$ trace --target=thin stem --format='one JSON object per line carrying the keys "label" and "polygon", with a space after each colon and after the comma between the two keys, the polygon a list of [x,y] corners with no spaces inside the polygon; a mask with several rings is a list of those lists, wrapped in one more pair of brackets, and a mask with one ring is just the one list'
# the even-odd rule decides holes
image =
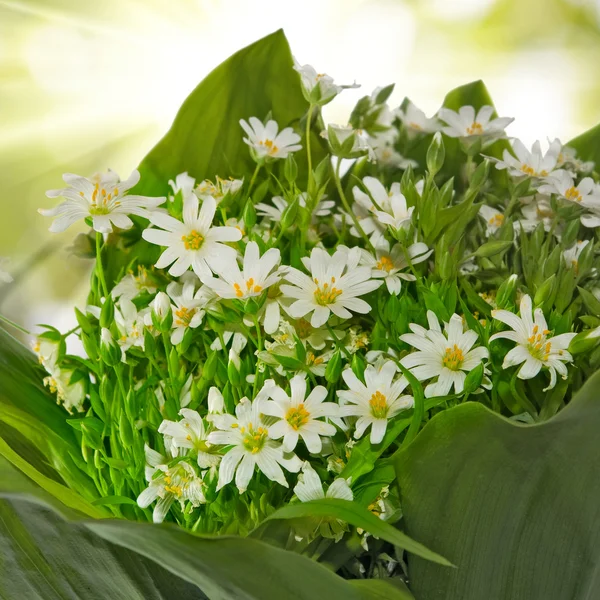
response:
{"label": "thin stem", "polygon": [[350,216],[357,230],[364,240],[366,244],[373,253],[376,253],[375,249],[370,240],[362,228],[356,216],[351,209],[342,187],[339,173],[342,159],[338,157],[337,165],[334,172],[334,178],[339,195],[345,209]]}
{"label": "thin stem", "polygon": [[105,298],[108,298],[108,290],[105,278],[102,261],[101,255],[102,245],[102,235],[100,232],[96,232],[96,270],[97,276],[100,281],[103,293]]}
{"label": "thin stem", "polygon": [[248,192],[248,198],[254,186],[255,181],[260,170],[262,166],[262,163],[258,163],[251,178],[249,187]]}
{"label": "thin stem", "polygon": [[81,327],[82,326],[77,326],[63,334],[62,333],[62,337],[66,339],[69,336],[77,332]]}
{"label": "thin stem", "polygon": [[327,321],[326,325],[328,330],[334,341],[337,348],[345,355],[348,360],[352,361],[352,357],[347,349],[341,342],[337,337],[331,325]]}
{"label": "thin stem", "polygon": [[306,188],[310,190],[310,184],[312,177],[312,160],[310,144],[310,136],[312,115],[314,107],[314,104],[311,103],[308,110],[306,124],[306,131],[305,135],[306,141],[306,146],[308,166],[308,188]]}
{"label": "thin stem", "polygon": [[31,332],[4,316],[4,315],[0,314],[0,321],[1,321],[14,328],[23,333],[28,334],[26,335],[31,335]]}

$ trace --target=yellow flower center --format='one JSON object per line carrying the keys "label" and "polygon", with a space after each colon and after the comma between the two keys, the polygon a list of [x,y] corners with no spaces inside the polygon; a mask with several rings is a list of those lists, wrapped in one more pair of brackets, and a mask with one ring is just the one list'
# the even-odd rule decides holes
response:
{"label": "yellow flower center", "polygon": [[310,414],[305,408],[303,402],[296,407],[289,409],[287,413],[285,418],[292,428],[297,431],[303,426],[307,424],[310,418]]}
{"label": "yellow flower center", "polygon": [[191,321],[193,317],[196,313],[198,309],[194,308],[181,307],[175,311],[175,325],[181,327],[185,327],[189,326]]}
{"label": "yellow flower center", "polygon": [[410,122],[409,125],[409,127],[415,130],[420,131],[422,130],[422,128],[420,124],[414,122]]}
{"label": "yellow flower center", "polygon": [[268,149],[268,153],[269,155],[273,155],[277,153],[279,149],[274,143],[273,140],[267,139],[266,140],[262,141],[264,140],[259,141],[259,145],[264,146]]}
{"label": "yellow flower center", "polygon": [[504,220],[504,215],[499,213],[491,217],[488,221],[489,225],[496,226],[494,227],[499,227],[503,224]]}
{"label": "yellow flower center", "polygon": [[372,416],[379,419],[386,417],[389,409],[386,396],[379,391],[376,391],[371,397],[369,401]]}
{"label": "yellow flower center", "polygon": [[384,255],[380,259],[376,264],[376,268],[379,270],[385,271],[389,273],[394,268],[394,264],[389,256]]}
{"label": "yellow flower center", "polygon": [[478,122],[473,122],[471,126],[467,128],[467,133],[470,135],[480,135],[483,133],[483,129],[482,125]]}
{"label": "yellow flower center", "polygon": [[461,367],[464,359],[464,355],[461,349],[455,344],[451,347],[446,348],[444,356],[442,360],[443,366],[449,369],[454,371],[458,371]]}
{"label": "yellow flower center", "polygon": [[[116,188],[111,192],[107,193],[106,189],[100,187],[100,183],[97,182],[92,193],[89,211],[91,215],[105,215],[110,213],[112,209],[120,205],[120,201],[113,202],[118,196],[118,188]],[[83,196],[85,195],[81,190],[78,195]]]}
{"label": "yellow flower center", "polygon": [[318,357],[314,355],[315,354],[309,351],[306,356],[307,367],[308,366],[317,366],[323,363],[324,362],[322,357]]}
{"label": "yellow flower center", "polygon": [[233,286],[236,296],[239,298],[243,297],[247,294],[256,294],[260,293],[263,289],[261,285],[256,285],[253,278],[249,278],[245,283],[246,288],[245,292],[243,289],[238,283],[234,283]]}
{"label": "yellow flower center", "polygon": [[181,239],[183,242],[186,250],[198,250],[202,245],[204,241],[204,237],[196,230],[192,230],[188,235],[184,235]]}
{"label": "yellow flower center", "polygon": [[535,175],[535,171],[531,166],[524,164],[522,164],[520,171],[524,173],[531,176]]}
{"label": "yellow flower center", "polygon": [[258,453],[263,447],[266,441],[268,432],[267,429],[263,427],[253,428],[252,423],[249,423],[247,432],[243,426],[240,430],[244,435],[242,443],[245,449],[253,454]]}
{"label": "yellow flower center", "polygon": [[566,190],[564,197],[568,200],[580,202],[582,201],[582,196],[578,189],[573,186]]}
{"label": "yellow flower center", "polygon": [[530,354],[535,358],[541,361],[547,361],[551,350],[551,342],[546,340],[546,335],[550,333],[550,331],[546,329],[539,333],[539,325],[534,325],[531,336],[528,339],[528,344],[527,348]]}
{"label": "yellow flower center", "polygon": [[342,290],[340,290],[334,286],[335,282],[335,277],[331,277],[331,286],[329,283],[325,283],[321,286],[318,279],[314,278],[315,285],[317,283],[317,288],[314,292],[315,301],[322,306],[326,306],[335,302],[338,296],[342,294]]}

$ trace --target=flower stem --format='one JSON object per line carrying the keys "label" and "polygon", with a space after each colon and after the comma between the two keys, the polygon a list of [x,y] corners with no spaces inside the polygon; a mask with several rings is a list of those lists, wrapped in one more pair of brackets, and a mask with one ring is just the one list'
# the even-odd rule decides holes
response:
{"label": "flower stem", "polygon": [[339,173],[342,159],[338,158],[337,164],[334,173],[334,178],[337,189],[345,209],[350,216],[357,230],[364,240],[367,245],[373,253],[375,253],[375,249],[370,240],[362,228],[356,216],[350,207],[342,187]]}
{"label": "flower stem", "polygon": [[254,186],[256,178],[262,166],[262,163],[258,163],[251,178],[249,187],[248,192],[248,198]]}
{"label": "flower stem", "polygon": [[353,359],[350,353],[347,349],[340,341],[337,337],[331,325],[327,321],[326,326],[328,331],[332,337],[336,346],[346,357],[350,361]]}
{"label": "flower stem", "polygon": [[101,285],[103,294],[105,298],[108,298],[108,290],[105,278],[103,267],[101,254],[102,248],[102,235],[100,232],[96,232],[96,273]]}
{"label": "flower stem", "polygon": [[14,328],[23,333],[28,334],[26,335],[31,335],[30,331],[21,326],[4,316],[4,315],[0,314],[0,321],[1,321]]}
{"label": "flower stem", "polygon": [[310,191],[310,184],[312,177],[312,158],[311,154],[310,141],[311,123],[314,104],[311,103],[309,106],[307,115],[305,136],[306,140],[306,145],[308,168],[308,188]]}

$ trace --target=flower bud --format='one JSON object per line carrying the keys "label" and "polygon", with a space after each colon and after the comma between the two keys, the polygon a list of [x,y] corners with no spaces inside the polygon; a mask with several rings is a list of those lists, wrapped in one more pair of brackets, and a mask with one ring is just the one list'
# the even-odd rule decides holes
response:
{"label": "flower bud", "polygon": [[332,357],[329,361],[327,365],[325,373],[325,377],[328,383],[333,383],[337,382],[340,376],[342,368],[342,361],[341,356],[339,351],[336,351]]}
{"label": "flower bud", "polygon": [[579,354],[593,350],[597,346],[600,341],[600,326],[594,329],[581,332],[574,337],[569,346],[568,351],[572,354]]}
{"label": "flower bud", "polygon": [[432,179],[439,171],[443,165],[445,158],[445,149],[442,137],[440,132],[436,132],[427,151],[426,160],[427,168]]}
{"label": "flower bud", "polygon": [[499,308],[506,308],[510,304],[514,304],[514,302],[518,276],[513,274],[499,286],[496,296],[496,303]]}
{"label": "flower bud", "polygon": [[101,329],[100,344],[100,355],[103,361],[109,366],[114,366],[120,361],[121,355],[119,348],[117,346],[109,329],[104,327]]}
{"label": "flower bud", "polygon": [[229,352],[229,360],[227,372],[229,381],[232,385],[237,386],[241,385],[242,379],[240,372],[241,368],[241,362],[238,353],[231,349]]}
{"label": "flower bud", "polygon": [[218,388],[213,386],[209,389],[208,396],[208,409],[209,413],[214,414],[222,414],[224,411],[224,399],[221,393]]}
{"label": "flower bud", "polygon": [[541,286],[537,290],[534,297],[534,306],[540,306],[550,299],[554,291],[556,283],[556,275],[552,274],[549,278],[547,278]]}

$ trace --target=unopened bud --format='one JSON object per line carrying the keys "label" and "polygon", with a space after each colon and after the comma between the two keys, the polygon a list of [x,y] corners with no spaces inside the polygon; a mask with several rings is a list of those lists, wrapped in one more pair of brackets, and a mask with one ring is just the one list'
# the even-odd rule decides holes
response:
{"label": "unopened bud", "polygon": [[439,171],[443,165],[445,158],[445,149],[442,137],[440,132],[436,132],[427,151],[426,160],[427,168],[431,177],[434,177]]}
{"label": "unopened bud", "polygon": [[569,346],[568,351],[572,354],[579,354],[593,350],[597,346],[600,341],[600,326],[594,329],[581,332],[574,337]]}

